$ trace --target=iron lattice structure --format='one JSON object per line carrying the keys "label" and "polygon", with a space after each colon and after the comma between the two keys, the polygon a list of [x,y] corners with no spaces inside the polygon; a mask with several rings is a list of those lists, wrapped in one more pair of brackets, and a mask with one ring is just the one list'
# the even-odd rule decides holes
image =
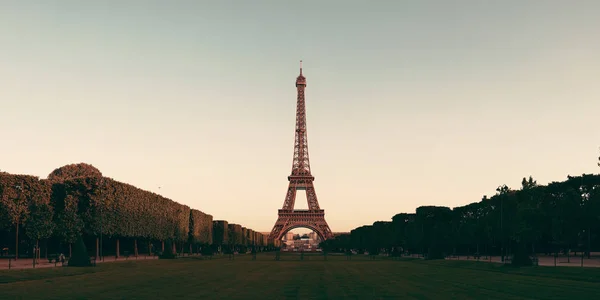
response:
{"label": "iron lattice structure", "polygon": [[[325,219],[325,214],[324,210],[320,208],[313,183],[314,179],[311,173],[308,148],[306,118],[305,97],[306,79],[302,73],[302,65],[300,65],[300,74],[296,80],[297,96],[296,119],[294,151],[292,169],[291,175],[287,177],[289,182],[288,188],[282,209],[278,211],[278,218],[269,236],[270,239],[279,240],[289,231],[295,228],[301,227],[308,228],[316,232],[322,240],[325,240],[334,237]],[[294,209],[297,190],[305,190],[308,204],[308,210],[298,210]]]}

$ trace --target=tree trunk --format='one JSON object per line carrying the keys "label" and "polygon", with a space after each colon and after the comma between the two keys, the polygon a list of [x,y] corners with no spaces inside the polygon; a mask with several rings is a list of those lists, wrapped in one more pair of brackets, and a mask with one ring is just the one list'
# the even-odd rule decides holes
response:
{"label": "tree trunk", "polygon": [[136,258],[138,255],[137,239],[135,239],[134,242],[134,254]]}
{"label": "tree trunk", "polygon": [[152,244],[150,240],[148,242],[148,253],[150,257],[152,254],[152,248],[151,246]]}
{"label": "tree trunk", "polygon": [[164,252],[165,245],[164,241],[165,240],[161,241],[161,252]]}
{"label": "tree trunk", "polygon": [[189,255],[192,255],[193,250],[192,245],[190,242],[189,247]]}
{"label": "tree trunk", "polygon": [[120,255],[120,242],[118,238],[116,241],[116,259],[118,259]]}
{"label": "tree trunk", "polygon": [[15,244],[15,260],[19,259],[18,258],[18,254],[19,238],[18,239],[19,231],[19,222],[16,222],[16,227]]}
{"label": "tree trunk", "polygon": [[72,255],[72,245],[73,244],[69,243],[69,259]]}
{"label": "tree trunk", "polygon": [[96,241],[96,260],[99,260],[99,239],[97,236]]}
{"label": "tree trunk", "polygon": [[45,243],[44,241],[45,247],[45,254],[44,258],[47,259],[48,257],[48,239],[45,239]]}
{"label": "tree trunk", "polygon": [[172,250],[174,254],[177,254],[177,249],[176,244],[174,241],[172,244]]}
{"label": "tree trunk", "polygon": [[588,228],[588,238],[587,253],[588,259],[591,259],[591,228]]}

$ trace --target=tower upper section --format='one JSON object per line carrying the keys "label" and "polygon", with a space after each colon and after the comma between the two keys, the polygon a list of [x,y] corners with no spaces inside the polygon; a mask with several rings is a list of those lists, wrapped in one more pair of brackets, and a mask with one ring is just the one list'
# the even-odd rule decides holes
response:
{"label": "tower upper section", "polygon": [[296,87],[301,86],[306,87],[306,78],[303,76],[302,71],[302,59],[300,62],[300,73],[296,80]]}
{"label": "tower upper section", "polygon": [[307,135],[305,99],[305,93],[306,79],[302,74],[302,61],[300,61],[300,75],[296,78],[297,94],[296,123],[295,134],[294,155],[292,169],[292,176],[310,176],[312,179],[309,160]]}

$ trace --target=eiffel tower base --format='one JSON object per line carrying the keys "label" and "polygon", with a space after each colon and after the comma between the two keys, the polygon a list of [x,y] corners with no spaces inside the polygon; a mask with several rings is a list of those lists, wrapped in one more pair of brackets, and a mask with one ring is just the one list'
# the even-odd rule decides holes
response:
{"label": "eiffel tower base", "polygon": [[332,238],[333,235],[324,217],[324,210],[320,209],[318,210],[279,210],[279,216],[269,236],[269,238],[276,240],[281,240],[286,233],[291,230],[297,228],[307,228],[315,231],[322,241]]}

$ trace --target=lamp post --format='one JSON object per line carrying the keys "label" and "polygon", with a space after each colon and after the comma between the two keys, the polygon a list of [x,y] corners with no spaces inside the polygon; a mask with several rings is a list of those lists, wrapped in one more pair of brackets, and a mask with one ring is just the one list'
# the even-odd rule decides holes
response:
{"label": "lamp post", "polygon": [[[164,255],[164,238],[161,242],[161,255]],[[158,187],[158,193],[156,194],[157,196],[157,203],[159,202],[160,198],[160,191],[161,187],[159,185]]]}
{"label": "lamp post", "polygon": [[[163,255],[164,255],[164,254],[165,248],[164,250],[165,240],[163,239],[161,239],[161,249],[160,254]],[[156,195],[156,199],[157,203],[159,202],[160,198],[160,188],[161,188],[159,185],[158,190],[159,190],[158,193],[154,194]],[[150,253],[150,250],[149,251]]]}
{"label": "lamp post", "polygon": [[[18,254],[19,236],[19,225],[21,216],[19,214],[17,217],[16,227],[15,242],[15,262],[18,258]],[[15,185],[15,188],[19,190],[19,195],[17,199],[17,201],[20,201],[21,200],[22,192],[22,187],[19,185]]]}
{"label": "lamp post", "polygon": [[[589,260],[591,257],[591,226],[588,225],[592,222],[590,222],[590,217],[586,218],[588,223],[587,236],[588,236],[587,240],[587,254]],[[585,174],[582,174],[581,181],[581,185],[580,192],[581,196],[585,202],[584,206],[585,205],[589,205],[589,200],[590,202],[589,196],[591,195],[587,194],[586,195],[586,190],[584,188],[584,178]],[[582,252],[586,252],[585,247],[582,247]],[[584,235],[586,232],[586,230],[583,230]],[[583,262],[583,254],[582,256],[582,264]],[[600,167],[600,162],[598,164]],[[599,159],[600,161],[600,156]]]}
{"label": "lamp post", "polygon": [[103,212],[104,198],[102,192],[102,187],[104,182],[104,178],[102,176],[100,183],[100,201],[101,199],[100,208],[100,260],[104,262],[103,253]]}
{"label": "lamp post", "polygon": [[502,195],[500,200],[501,202],[501,216],[500,220],[501,226],[501,260],[503,264],[505,259],[504,254],[504,239],[503,220],[503,206],[504,198]]}
{"label": "lamp post", "polygon": [[[586,250],[582,249],[581,254],[581,267],[585,266],[584,265],[584,259],[585,251]],[[584,239],[584,238],[583,234],[584,236],[586,232],[586,230],[583,230],[582,234],[580,235],[580,239]],[[583,245],[583,241],[581,244]]]}

